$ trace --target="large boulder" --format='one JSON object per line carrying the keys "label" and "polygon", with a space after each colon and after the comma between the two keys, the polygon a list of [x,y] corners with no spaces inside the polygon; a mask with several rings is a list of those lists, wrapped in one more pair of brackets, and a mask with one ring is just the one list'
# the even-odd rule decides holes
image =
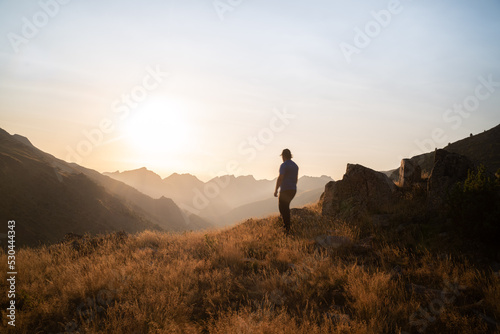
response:
{"label": "large boulder", "polygon": [[373,170],[358,164],[348,164],[345,175],[342,180],[329,182],[325,187],[325,191],[322,197],[322,211],[323,215],[332,215],[341,214],[356,215],[363,212],[368,211],[376,212],[383,211],[394,203],[395,199],[396,185],[384,174]]}
{"label": "large boulder", "polygon": [[401,165],[399,169],[399,186],[403,188],[407,188],[412,186],[412,185],[421,181],[421,169],[419,165],[415,162],[410,159],[404,159],[401,161]]}
{"label": "large boulder", "polygon": [[453,185],[466,179],[469,171],[473,169],[474,165],[471,160],[464,156],[456,153],[449,152],[443,149],[435,150],[434,165],[427,185],[429,196],[431,199],[440,201],[444,199]]}

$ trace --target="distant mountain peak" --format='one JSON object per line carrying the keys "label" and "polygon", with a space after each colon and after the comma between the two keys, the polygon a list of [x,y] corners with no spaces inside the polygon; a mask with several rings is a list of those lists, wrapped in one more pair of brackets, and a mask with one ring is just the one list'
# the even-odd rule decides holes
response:
{"label": "distant mountain peak", "polygon": [[209,181],[209,182],[213,180],[220,179],[225,179],[229,178],[230,180],[247,181],[256,181],[255,177],[252,175],[242,175],[236,176],[232,174],[230,175],[220,175],[215,177]]}
{"label": "distant mountain peak", "polygon": [[195,176],[189,173],[179,173],[175,172],[173,173],[169,176],[173,176],[177,177],[182,176],[186,176],[195,177]]}
{"label": "distant mountain peak", "polygon": [[159,175],[155,173],[156,172],[150,170],[145,167],[141,167],[141,168],[133,170],[126,171],[122,172],[122,174],[124,173],[131,174],[135,174],[139,173],[144,174],[154,175],[159,177]]}
{"label": "distant mountain peak", "polygon": [[18,141],[28,146],[33,147],[35,147],[34,146],[27,137],[22,136],[17,134],[14,134],[12,137]]}
{"label": "distant mountain peak", "polygon": [[134,170],[124,171],[125,172],[144,172],[157,174],[151,170],[150,170],[146,167],[142,167]]}
{"label": "distant mountain peak", "polygon": [[240,175],[242,176],[238,176],[237,178],[244,179],[253,180],[251,181],[256,180],[254,176],[252,175]]}
{"label": "distant mountain peak", "polygon": [[110,176],[121,181],[127,178],[130,180],[135,180],[131,183],[137,182],[141,182],[142,183],[146,181],[151,182],[161,181],[161,177],[153,171],[149,170],[145,167],[142,167],[138,169],[125,171],[121,172],[117,171],[112,173],[102,173],[105,175]]}
{"label": "distant mountain peak", "polygon": [[164,179],[164,180],[181,179],[186,179],[199,180],[196,176],[188,173],[184,173],[180,174],[178,173],[174,173],[172,174]]}
{"label": "distant mountain peak", "polygon": [[326,175],[322,175],[318,177],[314,176],[307,175],[303,175],[301,178],[315,179],[319,178],[322,179],[327,178],[331,178],[330,176]]}

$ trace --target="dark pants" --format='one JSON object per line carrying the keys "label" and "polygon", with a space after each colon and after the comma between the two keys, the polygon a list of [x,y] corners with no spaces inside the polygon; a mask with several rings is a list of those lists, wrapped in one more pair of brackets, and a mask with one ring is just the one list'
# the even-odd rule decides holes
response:
{"label": "dark pants", "polygon": [[288,232],[290,231],[290,203],[296,194],[296,190],[285,190],[280,192],[279,199],[279,210],[283,220],[285,230]]}

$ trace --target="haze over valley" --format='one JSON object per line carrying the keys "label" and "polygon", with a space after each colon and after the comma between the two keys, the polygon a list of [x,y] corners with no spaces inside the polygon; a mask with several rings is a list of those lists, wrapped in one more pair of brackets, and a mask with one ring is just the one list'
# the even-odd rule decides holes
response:
{"label": "haze over valley", "polygon": [[[252,176],[240,176],[228,175],[217,177],[206,182],[201,181],[193,175],[175,173],[164,179],[146,168],[142,168],[137,170],[104,174],[129,185],[154,198],[163,196],[173,199],[174,202],[187,211],[200,215],[219,226],[235,223],[246,218],[261,217],[278,212],[276,202],[273,193],[276,180],[257,180]],[[327,176],[317,177],[301,176],[298,182],[298,192],[293,204],[296,207],[301,207],[318,201],[327,183],[334,180]]]}
{"label": "haze over valley", "polygon": [[188,334],[347,334],[500,333],[500,0],[366,0],[268,1],[246,0],[154,0],[138,1],[0,0],[0,333]]}

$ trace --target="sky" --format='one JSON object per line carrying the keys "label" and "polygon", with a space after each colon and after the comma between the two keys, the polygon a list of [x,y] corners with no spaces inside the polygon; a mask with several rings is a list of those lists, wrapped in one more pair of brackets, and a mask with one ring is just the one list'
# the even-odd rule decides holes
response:
{"label": "sky", "polygon": [[206,180],[218,175],[254,175],[257,179],[277,177],[282,148],[290,148],[302,175],[327,175],[340,180],[348,163],[357,163],[381,171],[397,168],[401,159],[443,147],[449,143],[494,127],[500,123],[500,0],[459,1],[402,0],[377,1],[152,0],[138,1],[0,0],[0,128],[28,137],[35,146],[59,158],[104,172],[120,171],[146,167],[165,177],[173,173],[190,173]]}

